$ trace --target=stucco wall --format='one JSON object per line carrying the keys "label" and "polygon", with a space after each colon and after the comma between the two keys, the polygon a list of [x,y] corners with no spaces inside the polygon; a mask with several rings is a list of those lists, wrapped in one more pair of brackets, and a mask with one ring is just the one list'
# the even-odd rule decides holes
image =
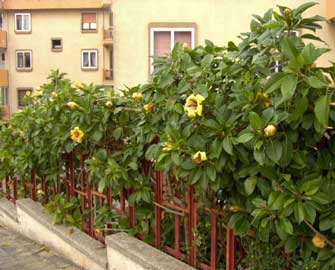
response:
{"label": "stucco wall", "polygon": [[[171,0],[167,1],[147,0],[140,1],[136,0],[113,0],[114,23],[115,27],[114,36],[114,63],[115,89],[123,89],[124,84],[131,86],[145,82],[148,78],[149,37],[148,30],[148,24],[154,22],[192,22],[197,24],[198,28],[198,45],[203,44],[205,39],[211,40],[217,44],[224,45],[230,40],[238,42],[238,37],[239,33],[249,31],[249,24],[253,14],[263,14],[270,8],[274,7],[278,4],[295,7],[302,3],[309,1],[304,0],[182,0]],[[325,29],[317,33],[332,47],[333,52],[322,58],[320,63],[324,65],[330,59],[335,60],[335,24],[329,25],[325,23]],[[318,14],[326,16],[326,0],[319,0],[320,5],[313,8],[309,14]]]}
{"label": "stucco wall", "polygon": [[[37,10],[31,11],[32,29],[31,34],[16,34],[14,31],[14,12],[9,11],[5,19],[7,23],[6,29],[8,33],[7,67],[9,70],[9,94],[10,106],[12,111],[17,109],[17,88],[26,87],[30,87],[35,88],[45,82],[48,75],[51,69],[59,69],[63,72],[67,72],[69,78],[87,83],[93,82],[98,83],[102,83],[102,70],[107,61],[108,57],[103,57],[105,49],[102,44],[104,27],[108,25],[109,18],[107,10],[89,10],[97,12],[97,33],[81,33],[81,13],[85,10]],[[15,51],[24,49],[32,50],[33,57],[33,70],[30,72],[18,72],[16,69],[16,60]],[[81,49],[98,49],[98,69],[93,71],[85,71],[81,69]],[[51,52],[51,37],[61,38],[63,42],[63,48],[62,52]]]}

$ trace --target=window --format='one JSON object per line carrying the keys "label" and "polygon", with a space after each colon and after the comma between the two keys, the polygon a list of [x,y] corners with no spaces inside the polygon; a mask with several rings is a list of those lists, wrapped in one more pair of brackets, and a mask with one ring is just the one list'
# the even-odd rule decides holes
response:
{"label": "window", "polygon": [[5,106],[8,105],[8,88],[3,87],[1,88],[0,89],[0,104],[1,106]]}
{"label": "window", "polygon": [[33,89],[23,88],[21,89],[17,89],[18,105],[18,107],[22,107],[26,106],[26,102],[25,102],[24,98],[27,93],[27,92],[31,92],[32,90]]}
{"label": "window", "polygon": [[82,53],[82,68],[85,69],[97,69],[97,50],[83,50]]}
{"label": "window", "polygon": [[195,44],[195,27],[175,28],[163,27],[150,27],[150,49],[151,67],[151,71],[154,57],[165,57],[169,53],[170,53],[176,43],[181,43],[185,44],[190,48],[194,48]]}
{"label": "window", "polygon": [[63,51],[62,50],[62,39],[58,38],[54,38],[52,39],[51,40],[51,45],[52,51],[57,52]]}
{"label": "window", "polygon": [[30,32],[31,30],[31,17],[30,13],[16,13],[15,16],[15,31],[20,32]]}
{"label": "window", "polygon": [[19,70],[31,70],[32,68],[32,52],[30,51],[16,51],[16,68]]}
{"label": "window", "polygon": [[96,20],[97,14],[95,13],[82,13],[82,30],[95,30],[97,29],[97,25]]}

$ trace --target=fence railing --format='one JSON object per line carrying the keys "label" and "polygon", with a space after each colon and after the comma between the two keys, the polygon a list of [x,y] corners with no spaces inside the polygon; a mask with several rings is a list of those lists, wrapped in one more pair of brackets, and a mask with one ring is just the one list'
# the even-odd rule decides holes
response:
{"label": "fence railing", "polygon": [[[218,229],[222,230],[221,224],[226,213],[219,209],[199,206],[195,199],[195,189],[191,186],[186,190],[186,194],[174,194],[174,201],[168,191],[168,178],[161,172],[153,170],[153,164],[146,161],[142,163],[141,173],[152,178],[152,190],[154,194],[154,239],[152,245],[181,260],[185,261],[190,265],[203,270],[221,270],[223,260],[226,270],[235,270],[236,249],[234,232],[225,224],[225,248],[218,247]],[[94,209],[106,205],[120,216],[128,217],[130,228],[136,227],[136,205],[129,205],[128,199],[134,190],[122,189],[116,197],[112,189],[108,188],[102,193],[94,189],[88,178],[88,174],[85,162],[86,156],[80,154],[80,159],[75,162],[73,154],[68,154],[64,161],[64,173],[60,175],[57,181],[52,183],[48,182],[48,176],[38,176],[35,170],[31,171],[30,179],[20,179],[16,177],[6,177],[0,186],[3,196],[14,203],[20,197],[29,197],[38,202],[40,192],[44,195],[44,204],[55,195],[64,192],[67,200],[74,197],[79,199],[81,214],[85,213],[82,220],[82,230],[104,243],[105,236],[111,233],[109,222],[105,223],[105,230],[101,233],[96,231]],[[200,212],[208,217],[210,228],[207,236],[210,242],[208,258],[197,258],[196,232],[200,221],[198,216]],[[172,215],[173,225],[173,246],[166,245],[162,242],[164,215]],[[143,235],[138,234],[138,238],[142,239]],[[221,267],[217,266],[220,260]],[[219,236],[222,238],[222,231]]]}

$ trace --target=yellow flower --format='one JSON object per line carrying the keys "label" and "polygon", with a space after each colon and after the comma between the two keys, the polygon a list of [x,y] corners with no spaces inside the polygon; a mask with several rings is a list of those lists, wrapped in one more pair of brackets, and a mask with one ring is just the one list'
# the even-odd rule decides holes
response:
{"label": "yellow flower", "polygon": [[53,91],[52,94],[51,92],[52,97],[57,98],[58,97],[58,93],[57,93]]}
{"label": "yellow flower", "polygon": [[41,96],[43,93],[43,91],[39,90],[36,91],[36,96]]}
{"label": "yellow flower", "polygon": [[30,97],[32,95],[31,91],[27,91],[25,95],[26,97]]}
{"label": "yellow flower", "polygon": [[192,158],[194,162],[199,164],[202,163],[202,162],[207,160],[206,152],[204,152],[198,151],[198,152],[194,154]]}
{"label": "yellow flower", "polygon": [[273,125],[268,125],[265,129],[264,127],[264,131],[265,137],[271,137],[275,135],[276,135],[277,130],[275,126]]}
{"label": "yellow flower", "polygon": [[68,102],[67,105],[69,107],[72,109],[76,108],[77,107],[78,107],[77,103],[73,102]]}
{"label": "yellow flower", "polygon": [[326,246],[326,242],[325,239],[318,234],[315,234],[313,238],[312,237],[312,242],[315,247],[321,249],[325,247]]}
{"label": "yellow flower", "polygon": [[202,102],[206,99],[203,97],[204,96],[191,94],[186,100],[185,107],[184,105],[184,110],[188,113],[188,117],[193,118],[197,115],[200,116],[202,115],[202,111],[203,109]]}
{"label": "yellow flower", "polygon": [[169,142],[164,142],[163,145],[163,150],[162,148],[163,152],[171,152],[169,151],[173,150],[173,145]]}
{"label": "yellow flower", "polygon": [[148,102],[150,103],[144,105],[143,107],[146,112],[150,112],[154,106],[155,105],[154,102],[150,101],[152,102]]}
{"label": "yellow flower", "polygon": [[38,188],[37,193],[41,195],[45,195],[44,191],[40,189],[39,190]]}
{"label": "yellow flower", "polygon": [[83,83],[76,81],[75,83],[74,81],[71,85],[71,88],[80,89],[84,88],[84,87]]}
{"label": "yellow flower", "polygon": [[84,135],[84,133],[79,127],[75,127],[75,128],[71,130],[71,139],[76,142],[81,143],[83,139]]}
{"label": "yellow flower", "polygon": [[111,108],[113,105],[112,101],[108,101],[105,103],[106,107]]}
{"label": "yellow flower", "polygon": [[132,98],[136,100],[140,100],[143,99],[143,94],[141,93],[133,93],[132,96]]}

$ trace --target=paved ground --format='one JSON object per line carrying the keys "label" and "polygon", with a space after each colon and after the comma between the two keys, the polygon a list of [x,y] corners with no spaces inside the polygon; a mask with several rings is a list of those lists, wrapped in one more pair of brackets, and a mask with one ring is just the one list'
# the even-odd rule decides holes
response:
{"label": "paved ground", "polygon": [[62,258],[54,252],[43,246],[37,244],[11,231],[9,231],[2,227],[0,227],[0,270],[79,270],[82,268],[75,267],[67,260]]}

